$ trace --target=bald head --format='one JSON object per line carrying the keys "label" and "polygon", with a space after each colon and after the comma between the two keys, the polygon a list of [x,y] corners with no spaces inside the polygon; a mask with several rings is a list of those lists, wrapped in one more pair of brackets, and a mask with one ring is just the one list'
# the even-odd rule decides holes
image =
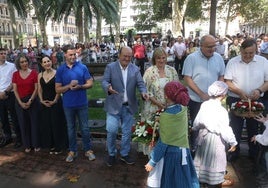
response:
{"label": "bald head", "polygon": [[206,35],[202,37],[200,41],[200,47],[201,51],[205,57],[209,58],[213,56],[213,54],[215,51],[216,44],[216,40],[214,36],[210,35]]}

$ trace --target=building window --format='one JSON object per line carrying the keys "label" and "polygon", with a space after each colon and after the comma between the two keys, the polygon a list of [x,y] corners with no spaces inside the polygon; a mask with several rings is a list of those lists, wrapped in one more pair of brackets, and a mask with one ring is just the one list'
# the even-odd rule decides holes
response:
{"label": "building window", "polygon": [[6,15],[9,15],[8,9],[6,7],[5,9]]}

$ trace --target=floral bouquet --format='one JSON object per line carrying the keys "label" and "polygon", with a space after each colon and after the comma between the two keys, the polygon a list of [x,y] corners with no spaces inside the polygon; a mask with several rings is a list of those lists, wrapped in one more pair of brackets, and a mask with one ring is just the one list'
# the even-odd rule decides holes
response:
{"label": "floral bouquet", "polygon": [[252,101],[250,100],[246,101],[242,100],[237,102],[236,102],[231,105],[231,111],[236,115],[242,117],[250,118],[254,117],[259,114],[263,112],[265,108],[263,104],[263,103],[256,101]]}
{"label": "floral bouquet", "polygon": [[132,128],[132,141],[148,145],[153,145],[157,139],[158,137],[158,133],[157,131],[159,127],[159,119],[160,113],[164,110],[158,110],[157,112],[153,114],[150,118],[144,121],[137,121],[135,125]]}

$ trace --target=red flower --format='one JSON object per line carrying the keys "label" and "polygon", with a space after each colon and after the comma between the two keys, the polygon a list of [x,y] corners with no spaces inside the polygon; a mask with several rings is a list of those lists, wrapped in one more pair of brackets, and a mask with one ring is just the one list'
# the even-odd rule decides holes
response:
{"label": "red flower", "polygon": [[145,122],[140,122],[140,126],[144,126],[145,124]]}
{"label": "red flower", "polygon": [[152,127],[148,127],[147,130],[148,134],[152,135],[153,133],[153,128]]}

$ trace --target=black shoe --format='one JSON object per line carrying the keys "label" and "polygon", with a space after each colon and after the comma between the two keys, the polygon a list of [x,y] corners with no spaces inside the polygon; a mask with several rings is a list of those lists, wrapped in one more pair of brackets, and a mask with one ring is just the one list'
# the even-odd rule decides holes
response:
{"label": "black shoe", "polygon": [[12,139],[11,138],[7,139],[3,137],[0,143],[0,148],[5,146],[11,143],[12,143]]}
{"label": "black shoe", "polygon": [[109,157],[106,163],[108,167],[110,167],[114,165],[115,163],[115,156],[109,156]]}
{"label": "black shoe", "polygon": [[54,154],[55,148],[50,148],[49,154]]}
{"label": "black shoe", "polygon": [[22,143],[20,142],[15,142],[14,147],[16,149],[21,147],[22,145]]}
{"label": "black shoe", "polygon": [[77,136],[78,138],[82,138],[82,134],[79,132],[78,131]]}
{"label": "black shoe", "polygon": [[121,155],[120,160],[124,162],[129,165],[131,165],[135,163],[133,160],[132,161],[128,155],[123,157]]}

